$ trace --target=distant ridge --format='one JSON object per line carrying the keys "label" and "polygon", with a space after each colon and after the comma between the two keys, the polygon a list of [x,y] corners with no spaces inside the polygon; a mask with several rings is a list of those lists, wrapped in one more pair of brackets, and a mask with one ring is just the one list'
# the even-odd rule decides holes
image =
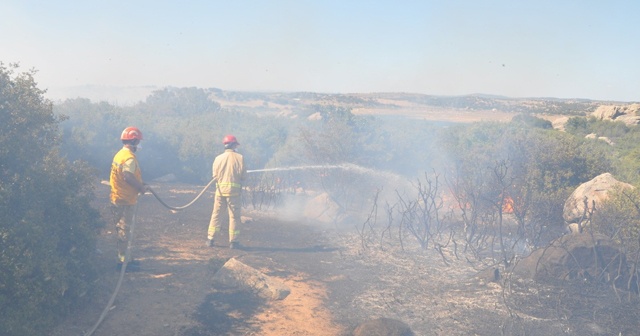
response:
{"label": "distant ridge", "polygon": [[624,102],[602,101],[578,98],[570,99],[542,97],[511,97],[483,93],[449,96],[401,92],[344,93],[327,93],[302,91],[294,92],[258,92],[226,90],[218,88],[190,88],[143,86],[117,87],[116,86],[82,85],[47,89],[46,97],[57,103],[69,99],[84,98],[95,102],[106,102],[116,106],[133,105],[144,100],[156,90],[203,90],[209,94],[209,98],[219,102],[224,106],[253,111],[270,105],[274,109],[296,106],[319,104],[339,106],[354,109],[385,109],[389,110],[400,109],[418,110],[423,109],[449,109],[478,111],[485,110],[501,111],[509,113],[536,113],[574,115],[584,115],[592,112],[601,105],[625,104]]}
{"label": "distant ridge", "polygon": [[153,91],[162,89],[156,86],[136,86],[124,87],[114,86],[92,85],[82,85],[78,86],[58,87],[48,88],[45,96],[54,102],[60,102],[68,99],[85,98],[95,102],[107,102],[113,105],[121,106],[124,105],[133,105],[146,99]]}

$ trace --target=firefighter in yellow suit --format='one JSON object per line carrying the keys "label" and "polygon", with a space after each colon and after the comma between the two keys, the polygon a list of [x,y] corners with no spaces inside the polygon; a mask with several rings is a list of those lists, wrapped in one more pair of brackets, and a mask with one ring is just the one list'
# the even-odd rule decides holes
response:
{"label": "firefighter in yellow suit", "polygon": [[[143,182],[139,165],[135,153],[143,137],[142,133],[137,127],[127,127],[122,131],[121,138],[123,145],[122,149],[115,154],[111,168],[110,177],[111,192],[110,196],[118,238],[117,242],[118,258],[117,270],[121,269],[126,257],[126,251],[130,234],[130,228],[134,220],[138,196],[146,192],[148,188]],[[134,270],[139,267],[139,263],[134,260],[127,260],[128,270]]]}
{"label": "firefighter in yellow suit", "polygon": [[216,179],[216,191],[212,214],[208,230],[207,246],[213,247],[216,234],[222,229],[222,211],[227,210],[229,222],[228,228],[229,232],[229,247],[233,249],[241,248],[238,239],[239,231],[238,226],[241,222],[241,194],[242,186],[246,173],[243,156],[235,151],[239,144],[235,136],[231,135],[226,135],[223,139],[225,151],[215,158],[212,166],[213,178]]}

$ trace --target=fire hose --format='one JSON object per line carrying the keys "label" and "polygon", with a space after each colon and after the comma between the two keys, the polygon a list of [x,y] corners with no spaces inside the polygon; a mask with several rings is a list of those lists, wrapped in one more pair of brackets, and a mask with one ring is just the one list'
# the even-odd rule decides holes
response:
{"label": "fire hose", "polygon": [[198,200],[210,186],[214,183],[216,179],[212,178],[210,181],[203,189],[192,201],[185,205],[184,206],[174,207],[167,204],[161,199],[153,189],[149,188],[148,189],[153,195],[162,205],[171,210],[175,211],[179,211],[184,209],[190,206]]}
{"label": "fire hose", "polygon": [[[131,247],[134,236],[134,230],[136,222],[136,217],[138,204],[136,203],[133,217],[130,229],[129,230],[129,237],[125,254],[125,259],[122,265],[119,278],[115,289],[98,320],[89,332],[85,333],[85,336],[91,336],[102,322],[108,313],[110,311],[121,286],[126,270],[127,265],[130,259]],[[198,200],[211,185],[215,182],[215,178],[212,178],[208,184],[203,189],[193,200],[184,206],[174,207],[167,204],[161,199],[153,189],[149,188],[148,189],[161,204],[172,211],[179,211],[185,209],[190,206]]]}
{"label": "fire hose", "polygon": [[131,241],[133,240],[137,209],[137,202],[134,209],[134,213],[130,229],[129,230],[129,237],[125,254],[125,259],[123,263],[120,271],[120,275],[115,289],[102,313],[97,321],[90,331],[85,334],[85,336],[91,336],[95,331],[104,319],[111,308],[119,290],[123,280],[127,265],[130,259],[131,249]]}

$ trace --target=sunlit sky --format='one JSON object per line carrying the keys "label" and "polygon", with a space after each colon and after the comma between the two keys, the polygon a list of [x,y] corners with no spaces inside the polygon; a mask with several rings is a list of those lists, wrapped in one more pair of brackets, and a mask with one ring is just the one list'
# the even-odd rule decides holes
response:
{"label": "sunlit sky", "polygon": [[360,1],[338,0],[245,1],[241,0],[162,1],[158,0],[63,1],[1,0],[0,5],[0,61],[6,64],[19,62],[23,70],[37,69],[36,80],[41,88],[51,90],[86,85],[125,87],[150,86],[194,87],[249,91],[305,91],[335,93],[402,92],[442,95],[491,94],[519,97],[583,98],[601,100],[640,101],[640,0],[523,1],[503,0],[427,1]]}

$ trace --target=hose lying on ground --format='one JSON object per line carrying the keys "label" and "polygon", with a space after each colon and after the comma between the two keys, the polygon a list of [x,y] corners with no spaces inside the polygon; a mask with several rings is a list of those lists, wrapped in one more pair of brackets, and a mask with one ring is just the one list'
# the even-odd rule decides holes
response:
{"label": "hose lying on ground", "polygon": [[153,195],[161,204],[169,209],[176,211],[179,211],[184,209],[188,207],[197,201],[211,185],[215,182],[215,178],[214,177],[203,189],[192,201],[187,204],[183,206],[178,207],[174,207],[170,206],[163,201],[156,193],[155,191],[150,188],[148,189]]}
{"label": "hose lying on ground", "polygon": [[131,243],[133,239],[134,234],[134,230],[136,222],[136,218],[137,208],[138,204],[136,203],[133,217],[131,225],[129,229],[129,237],[125,254],[125,259],[123,263],[120,271],[120,275],[115,289],[107,305],[104,309],[98,320],[89,332],[86,333],[85,336],[91,336],[95,331],[104,319],[111,308],[114,302],[123,280],[127,265],[130,259],[131,251]]}
{"label": "hose lying on ground", "polygon": [[[90,331],[86,332],[84,336],[91,336],[95,331],[104,319],[109,311],[110,311],[121,286],[126,270],[127,265],[130,259],[131,249],[134,233],[134,229],[136,221],[137,208],[138,204],[136,202],[132,223],[129,232],[129,236],[125,256],[125,260],[122,265],[119,278],[115,289],[107,305],[104,309],[98,320]],[[216,179],[212,179],[193,200],[184,206],[174,207],[167,205],[152,189],[148,189],[161,204],[174,211],[182,210],[188,207],[197,201],[211,185]]]}

